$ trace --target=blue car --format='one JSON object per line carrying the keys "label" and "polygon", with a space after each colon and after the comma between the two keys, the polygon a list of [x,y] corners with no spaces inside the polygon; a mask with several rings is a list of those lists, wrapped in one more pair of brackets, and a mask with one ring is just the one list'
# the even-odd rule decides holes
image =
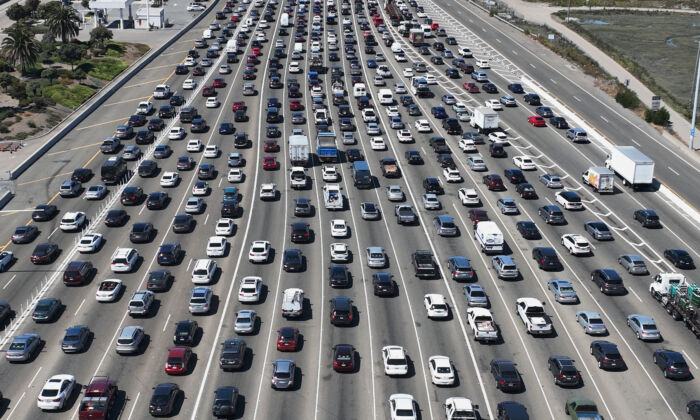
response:
{"label": "blue car", "polygon": [[367,67],[370,68],[376,68],[377,66],[377,64],[375,60],[373,59],[369,59],[367,62]]}
{"label": "blue car", "polygon": [[234,126],[232,123],[228,122],[222,122],[219,129],[219,134],[233,134],[235,130]]}
{"label": "blue car", "polygon": [[444,107],[440,106],[434,106],[436,107],[432,107],[431,112],[435,118],[439,119],[443,119],[447,118],[447,114]]}

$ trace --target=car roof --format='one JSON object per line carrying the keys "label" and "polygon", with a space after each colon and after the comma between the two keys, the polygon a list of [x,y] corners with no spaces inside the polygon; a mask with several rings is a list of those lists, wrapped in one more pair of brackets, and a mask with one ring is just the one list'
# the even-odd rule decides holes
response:
{"label": "car roof", "polygon": [[275,367],[276,371],[290,371],[294,361],[289,359],[278,359],[273,362],[273,363]]}
{"label": "car roof", "polygon": [[559,286],[572,286],[572,285],[569,281],[565,280],[557,279],[553,279],[548,282],[556,284]]}
{"label": "car roof", "polygon": [[141,329],[143,327],[137,326],[127,326],[122,329],[122,330],[120,334],[120,337],[129,337],[133,336],[136,332],[137,331]]}
{"label": "car roof", "polygon": [[631,318],[635,318],[641,323],[655,323],[653,319],[653,318],[650,317],[645,315],[637,314],[631,314],[627,317]]}

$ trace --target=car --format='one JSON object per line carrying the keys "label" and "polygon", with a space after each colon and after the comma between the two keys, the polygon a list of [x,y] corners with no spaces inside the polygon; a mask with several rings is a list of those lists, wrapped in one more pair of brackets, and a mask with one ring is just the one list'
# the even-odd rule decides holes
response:
{"label": "car", "polygon": [[516,392],[522,389],[523,385],[522,378],[515,365],[512,361],[504,359],[494,359],[490,361],[490,371],[496,383],[496,387],[502,391],[507,392]]}
{"label": "car", "polygon": [[149,413],[153,416],[168,416],[172,414],[181,393],[179,386],[173,383],[163,383],[153,387],[153,392],[149,404]]}
{"label": "car", "polygon": [[501,131],[494,131],[490,133],[489,132],[488,137],[489,141],[496,144],[500,144],[505,145],[509,143],[509,141],[508,137],[505,132]]}
{"label": "car", "polygon": [[167,203],[168,203],[169,197],[168,193],[164,192],[154,192],[150,193],[146,200],[146,206],[149,210],[164,209]]}
{"label": "car", "polygon": [[578,303],[578,297],[572,285],[569,281],[557,279],[548,280],[547,287],[554,295],[555,300],[560,303]]}
{"label": "car", "polygon": [[76,353],[83,352],[86,348],[91,335],[89,328],[85,325],[79,325],[67,328],[61,343],[61,348],[64,353]]}
{"label": "car", "polygon": [[195,340],[197,334],[199,330],[198,322],[193,320],[183,320],[185,321],[180,321],[175,324],[175,329],[173,333],[173,340],[174,344],[179,345],[192,345]]}
{"label": "car", "polygon": [[340,344],[333,346],[333,369],[337,372],[352,372],[356,370],[355,362],[357,355],[354,346],[347,344]]}
{"label": "car", "polygon": [[244,178],[244,173],[242,169],[236,168],[230,168],[229,171],[227,175],[227,181],[233,183],[238,183],[243,182]]}
{"label": "car", "polygon": [[523,238],[528,239],[539,239],[541,236],[536,226],[533,222],[529,221],[521,221],[516,223],[516,228]]}
{"label": "car", "polygon": [[297,351],[299,343],[301,339],[299,329],[295,327],[282,327],[277,331],[278,337],[277,335],[276,346],[278,351]]}
{"label": "car", "polygon": [[276,170],[278,166],[278,164],[274,155],[267,155],[263,157],[262,168],[265,170]]}
{"label": "car", "polygon": [[539,181],[546,186],[553,189],[563,188],[563,185],[559,176],[555,174],[546,173],[539,175]]}
{"label": "car", "polygon": [[607,335],[607,329],[603,321],[601,316],[596,312],[583,310],[585,311],[578,311],[576,314],[576,320],[579,325],[583,328],[585,333],[591,335]]}
{"label": "car", "polygon": [[34,264],[48,264],[53,262],[57,257],[60,252],[58,245],[54,243],[41,243],[36,246],[33,251],[30,257],[30,261]]}
{"label": "car", "polygon": [[[182,89],[187,90],[192,90],[196,88],[197,84],[197,82],[193,79],[187,79],[183,82],[182,87]],[[194,60],[190,61],[194,63]]]}
{"label": "car", "polygon": [[693,377],[689,367],[682,354],[679,352],[667,349],[658,349],[653,352],[653,362],[662,370],[664,377],[672,379],[689,379]]}
{"label": "car", "polygon": [[260,185],[259,196],[261,200],[273,200],[277,198],[277,192],[276,185],[271,183],[264,183]]}
{"label": "car", "polygon": [[505,170],[504,171],[504,175],[512,184],[516,184],[517,185],[522,183],[526,183],[526,179],[522,171],[518,169],[507,169]]}
{"label": "car", "polygon": [[82,253],[89,253],[96,252],[101,246],[103,242],[103,235],[99,233],[89,233],[82,236],[78,243],[77,250]]}
{"label": "car", "polygon": [[120,198],[120,202],[124,205],[137,205],[141,203],[142,199],[146,198],[143,189],[139,186],[128,186],[123,189]]}
{"label": "car", "polygon": [[186,233],[191,232],[194,227],[195,223],[194,218],[189,214],[179,214],[174,217],[172,225],[173,229],[173,232],[178,233]]}
{"label": "car", "polygon": [[232,338],[224,341],[221,345],[221,351],[219,359],[219,363],[222,370],[226,371],[240,369],[244,366],[246,355],[248,351],[246,342],[242,339],[238,338]]}
{"label": "car", "polygon": [[168,139],[173,140],[179,140],[185,137],[186,133],[184,129],[182,127],[176,126],[171,128],[168,134]]}
{"label": "car", "polygon": [[31,217],[33,221],[47,221],[52,219],[58,212],[58,208],[54,205],[37,205],[32,212]]}
{"label": "car", "polygon": [[389,398],[390,412],[391,420],[415,420],[418,418],[416,405],[417,405],[413,396],[409,394],[392,394]]}
{"label": "car", "polygon": [[556,192],[555,197],[556,201],[563,206],[568,210],[583,210],[583,205],[580,196],[576,193],[572,191],[564,191],[562,192]]}
{"label": "car", "polygon": [[535,164],[529,156],[522,155],[520,156],[516,156],[512,158],[513,163],[514,165],[522,170],[533,170],[537,169]]}
{"label": "car", "polygon": [[290,389],[294,387],[297,367],[294,361],[289,359],[276,359],[272,364],[272,376],[271,385],[273,389]]}
{"label": "car", "polygon": [[38,301],[34,308],[32,312],[32,320],[38,323],[43,322],[51,322],[55,320],[60,314],[62,310],[63,306],[61,300],[56,298],[45,298]]}
{"label": "car", "polygon": [[550,119],[550,124],[556,128],[561,129],[567,129],[570,127],[565,119],[565,118],[557,116],[552,116]]}
{"label": "car", "polygon": [[688,252],[684,250],[680,249],[666,249],[663,254],[665,258],[669,261],[676,267],[682,269],[691,269],[695,268],[694,262],[692,258]]}
{"label": "car", "polygon": [[400,185],[390,185],[386,187],[386,191],[387,199],[390,201],[402,201],[406,198],[405,197],[403,190],[402,190]]}
{"label": "car", "polygon": [[527,117],[527,119],[528,123],[536,127],[546,127],[546,121],[542,116],[536,115],[531,115]]}
{"label": "car", "polygon": [[121,209],[114,209],[108,211],[105,217],[105,225],[111,227],[119,227],[125,224],[128,218],[128,215],[126,211]]}
{"label": "car", "polygon": [[372,150],[382,151],[387,149],[386,143],[382,137],[374,137],[370,138],[370,146]]}
{"label": "car", "polygon": [[[31,243],[39,234],[39,228],[33,225],[26,225],[24,226],[20,226],[15,228],[14,232],[11,236],[12,243],[17,244]],[[72,220],[73,221],[70,226],[66,225],[66,230],[75,230],[75,228],[79,229],[79,226],[75,226],[75,221],[77,213],[81,213],[83,223],[85,220],[85,213],[79,212],[71,212],[71,216],[66,220]],[[61,222],[61,226],[63,226],[63,220]],[[65,219],[66,219],[65,215],[63,219]]]}
{"label": "car", "polygon": [[424,306],[426,310],[428,318],[438,318],[440,319],[449,317],[449,307],[446,301],[445,297],[439,294],[426,294],[424,297]]}
{"label": "car", "polygon": [[135,266],[137,261],[139,258],[138,250],[137,252],[134,248],[117,248],[113,254],[111,260],[110,267],[112,272],[131,272]]}
{"label": "car", "polygon": [[584,228],[591,236],[597,240],[613,240],[612,232],[604,222],[589,221],[584,223]]}
{"label": "car", "polygon": [[591,254],[591,248],[589,243],[582,235],[576,234],[564,234],[561,238],[561,243],[564,247],[568,249],[569,253],[573,255],[584,254]]}
{"label": "car", "polygon": [[428,121],[424,119],[420,119],[415,122],[414,126],[417,132],[422,133],[428,133],[432,131],[432,130]]}
{"label": "car", "polygon": [[118,126],[116,130],[114,135],[118,138],[123,139],[131,138],[134,134],[133,127],[139,127],[147,124],[147,119],[145,115],[140,114],[136,114],[129,117],[128,121],[126,126]]}
{"label": "car", "polygon": [[217,158],[219,154],[219,149],[217,145],[207,145],[205,148],[203,155],[206,158]]}
{"label": "car", "polygon": [[633,215],[634,219],[640,223],[643,227],[652,228],[657,228],[661,227],[660,219],[654,210],[648,209],[642,209],[638,210],[635,210]]}
{"label": "car", "polygon": [[271,246],[269,241],[260,240],[256,240],[251,243],[249,254],[249,261],[254,263],[259,262],[268,262],[271,250]]}
{"label": "car", "polygon": [[225,256],[226,251],[227,247],[227,241],[225,237],[221,236],[213,236],[209,238],[206,249],[206,253],[208,257],[221,257]]}
{"label": "car", "polygon": [[627,324],[635,334],[638,340],[649,341],[662,341],[663,339],[661,334],[653,319],[650,317],[638,314],[632,314],[627,316]]}
{"label": "car", "polygon": [[487,167],[481,155],[477,155],[475,156],[469,156],[467,159],[467,164],[473,172],[474,171],[487,171]]}
{"label": "car", "polygon": [[261,277],[253,276],[245,276],[240,282],[238,298],[239,302],[248,303],[258,303],[262,292],[263,282]]}
{"label": "car", "polygon": [[291,242],[296,243],[306,243],[311,242],[312,238],[312,233],[308,223],[298,222],[291,224],[290,229],[290,238]]}
{"label": "car", "polygon": [[634,254],[625,254],[618,257],[618,263],[623,267],[624,267],[629,274],[635,274],[644,275],[649,274],[648,269],[642,257],[638,255]]}
{"label": "car", "polygon": [[148,222],[138,222],[133,225],[129,235],[129,238],[132,243],[142,243],[149,242],[153,238],[156,233],[154,226]]}
{"label": "car", "polygon": [[558,271],[563,269],[562,265],[555,250],[550,247],[535,247],[532,251],[532,257],[537,263],[539,268],[543,270],[553,270]]}
{"label": "car", "polygon": [[485,175],[482,179],[483,184],[486,185],[489,190],[494,191],[502,191],[507,190],[499,174],[490,174],[489,175]]}
{"label": "car", "polygon": [[591,272],[591,280],[598,286],[600,291],[605,294],[623,294],[626,292],[622,279],[616,271],[611,269],[596,269]]}
{"label": "car", "polygon": [[364,157],[359,149],[353,148],[346,150],[346,157],[349,162],[353,162],[361,160],[364,160]]}
{"label": "car", "polygon": [[38,333],[26,333],[15,336],[5,352],[5,358],[10,362],[25,362],[30,360],[40,349],[42,341]]}
{"label": "car", "polygon": [[235,227],[234,219],[227,218],[221,218],[216,222],[215,229],[215,235],[228,236],[234,235],[233,234]]}
{"label": "car", "polygon": [[192,139],[188,141],[186,148],[187,151],[197,153],[202,151],[203,145],[200,139]]}
{"label": "car", "polygon": [[238,408],[237,404],[239,397],[239,393],[238,388],[231,386],[219,386],[214,392],[214,401],[212,405],[212,415],[217,418],[223,418],[221,417],[229,418],[235,414]]}
{"label": "car", "polygon": [[482,286],[477,284],[468,284],[463,286],[463,292],[465,296],[467,303],[468,307],[482,307],[486,308],[490,305],[488,297],[485,292]]}
{"label": "car", "polygon": [[67,402],[69,401],[76,390],[76,381],[74,376],[65,374],[52,375],[45,383],[37,399],[37,407],[43,410],[62,410]]}
{"label": "car", "polygon": [[282,260],[284,270],[288,272],[298,272],[302,271],[304,267],[303,264],[304,260],[302,251],[295,249],[285,249]]}
{"label": "car", "polygon": [[168,290],[171,285],[173,281],[173,277],[171,273],[167,270],[155,270],[150,272],[146,283],[146,287],[148,291],[157,292],[163,292]]}
{"label": "car", "polygon": [[82,190],[82,186],[80,182],[71,180],[67,180],[60,185],[59,192],[60,197],[74,197],[79,195]]}
{"label": "car", "polygon": [[202,212],[204,208],[204,202],[202,198],[196,197],[191,197],[187,199],[185,206],[185,212],[187,213],[198,214]]}
{"label": "car", "polygon": [[550,356],[548,359],[548,368],[553,376],[554,383],[559,386],[574,387],[579,386],[581,379],[580,373],[576,368],[572,359],[566,356]]}
{"label": "car", "polygon": [[538,106],[542,103],[540,103],[540,99],[538,95],[534,93],[528,93],[523,96],[523,100],[527,103],[533,106]]}
{"label": "car", "polygon": [[193,288],[190,297],[188,304],[188,309],[191,314],[201,314],[208,313],[211,307],[213,296],[213,289],[209,286],[198,286]]}
{"label": "car", "polygon": [[463,179],[461,175],[457,169],[455,168],[453,168],[447,167],[443,169],[443,175],[447,183],[448,182],[454,182],[458,183],[463,181]]}
{"label": "car", "polygon": [[380,211],[378,207],[374,203],[370,202],[363,202],[360,204],[361,214],[362,218],[366,220],[376,220],[380,218]]}
{"label": "car", "polygon": [[626,369],[626,364],[616,345],[612,342],[601,340],[597,340],[590,343],[590,352],[597,361],[598,367],[601,369],[615,369],[622,370]]}

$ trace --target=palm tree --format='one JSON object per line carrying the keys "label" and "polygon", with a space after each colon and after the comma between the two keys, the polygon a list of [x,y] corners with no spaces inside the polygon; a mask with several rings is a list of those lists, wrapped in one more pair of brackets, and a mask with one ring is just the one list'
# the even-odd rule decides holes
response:
{"label": "palm tree", "polygon": [[69,6],[62,6],[51,9],[45,21],[49,31],[54,37],[59,37],[64,44],[68,42],[70,38],[78,35],[79,29],[80,18],[76,10]]}
{"label": "palm tree", "polygon": [[41,52],[41,45],[34,37],[34,33],[28,26],[16,23],[6,29],[6,38],[2,40],[1,49],[2,56],[14,67],[19,66],[23,74],[26,72],[27,68],[31,67],[36,63]]}

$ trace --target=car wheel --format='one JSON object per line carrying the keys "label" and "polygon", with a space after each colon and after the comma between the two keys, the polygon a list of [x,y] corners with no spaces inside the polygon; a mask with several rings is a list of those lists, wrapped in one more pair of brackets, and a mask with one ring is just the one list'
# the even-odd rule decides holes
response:
{"label": "car wheel", "polygon": [[590,354],[593,354],[593,348],[591,347],[589,347],[589,350]]}
{"label": "car wheel", "polygon": [[604,294],[604,290],[603,286],[599,286],[601,287],[599,288],[602,294],[603,292]]}
{"label": "car wheel", "polygon": [[655,354],[653,357],[653,363],[656,364],[657,362],[657,358]]}
{"label": "car wheel", "polygon": [[668,371],[666,368],[664,371],[664,377],[667,378],[669,377],[668,372]]}
{"label": "car wheel", "polygon": [[598,361],[598,366],[601,370],[603,368],[602,363],[601,361]]}
{"label": "car wheel", "polygon": [[639,340],[641,340],[640,334],[637,332],[636,334],[636,338]]}

